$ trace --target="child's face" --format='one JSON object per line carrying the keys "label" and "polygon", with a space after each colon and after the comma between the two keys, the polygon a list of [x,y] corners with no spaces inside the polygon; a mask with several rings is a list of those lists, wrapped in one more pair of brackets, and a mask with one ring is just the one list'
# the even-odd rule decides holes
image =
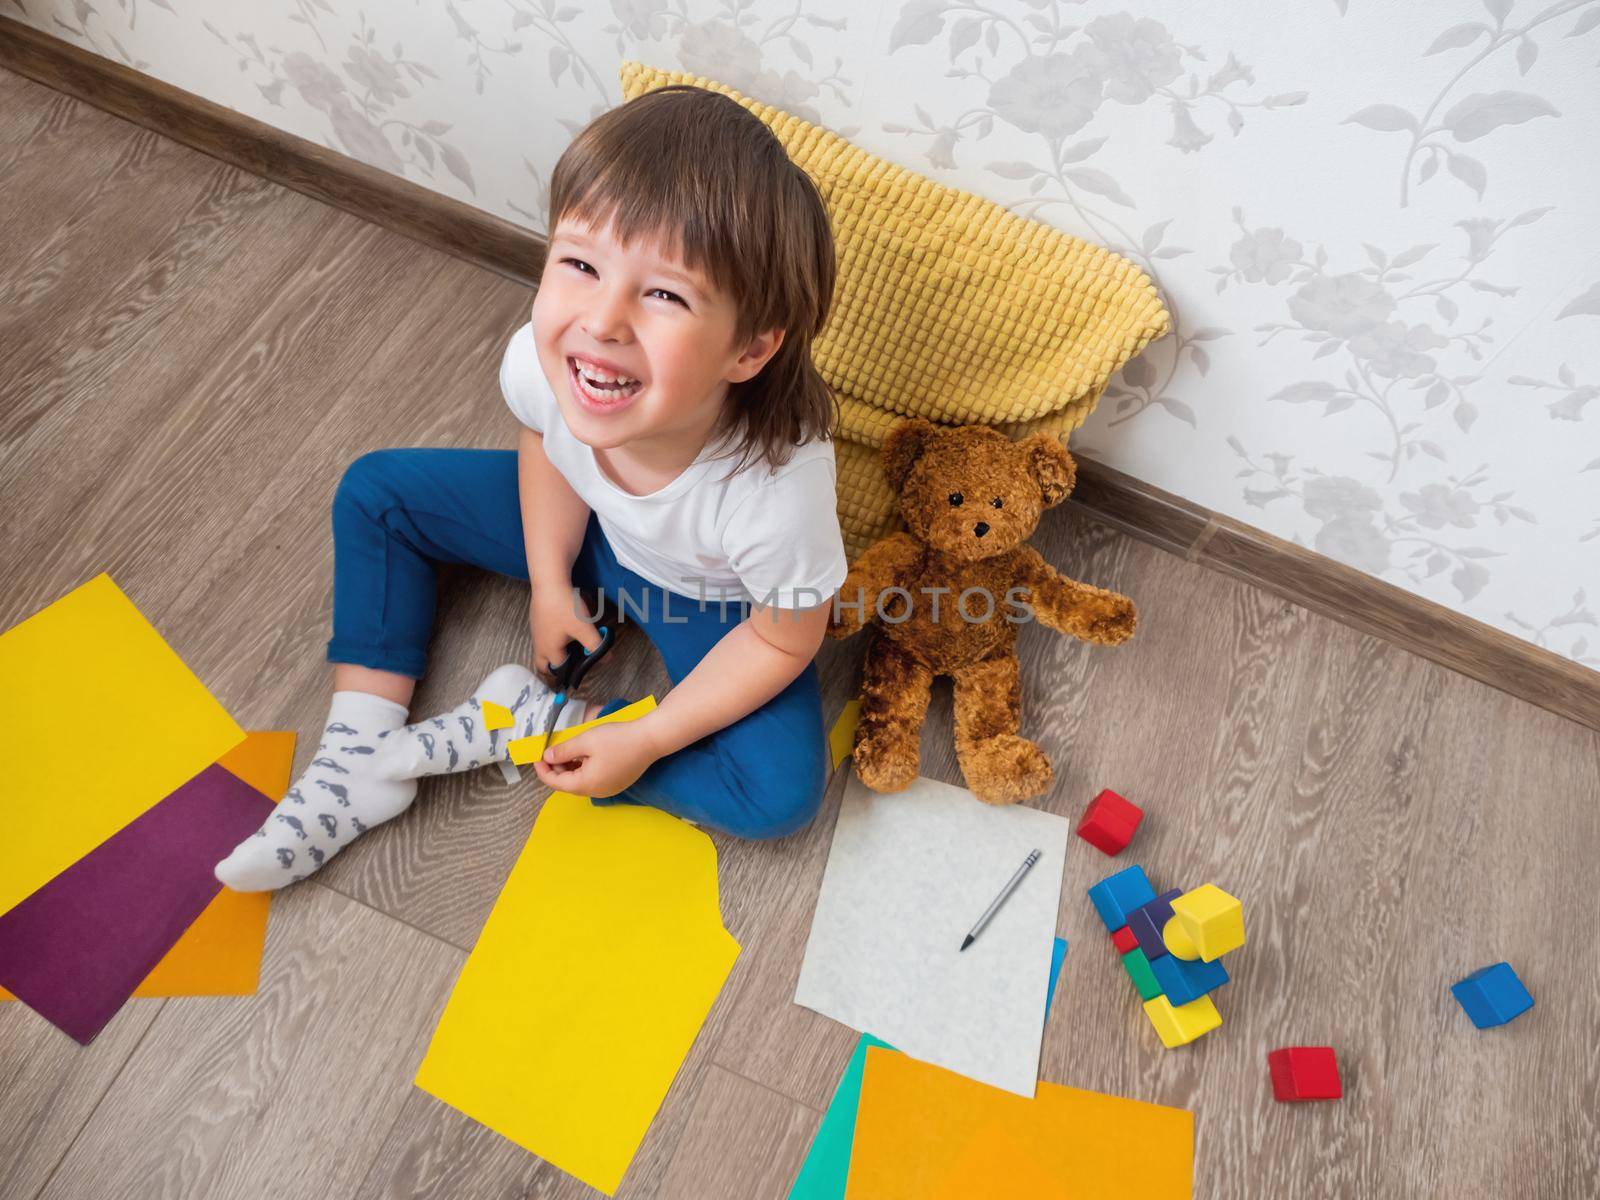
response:
{"label": "child's face", "polygon": [[[730,382],[741,382],[756,375],[782,341],[781,328],[760,334],[746,346],[733,346],[737,314],[732,303],[704,277],[641,238],[625,251],[609,227],[598,229],[565,217],[551,234],[548,258],[531,312],[538,355],[570,429],[579,440],[595,448],[608,449],[644,438],[670,445],[675,437],[694,441],[716,426]],[[602,368],[639,382],[622,386],[597,380],[592,384],[577,372],[587,362],[587,372]]]}

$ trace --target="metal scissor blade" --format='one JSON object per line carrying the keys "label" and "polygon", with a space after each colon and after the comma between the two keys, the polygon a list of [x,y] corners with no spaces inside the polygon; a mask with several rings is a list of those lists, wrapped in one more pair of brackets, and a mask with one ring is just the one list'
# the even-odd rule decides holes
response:
{"label": "metal scissor blade", "polygon": [[551,709],[544,732],[545,736],[545,750],[549,747],[559,717],[567,702],[567,694],[563,691],[556,694],[553,698]]}

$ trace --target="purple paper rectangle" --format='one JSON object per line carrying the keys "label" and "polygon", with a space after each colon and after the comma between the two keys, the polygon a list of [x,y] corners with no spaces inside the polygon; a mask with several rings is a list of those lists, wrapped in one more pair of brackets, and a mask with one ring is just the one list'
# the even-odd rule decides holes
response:
{"label": "purple paper rectangle", "polygon": [[0,983],[36,1012],[87,1046],[222,888],[212,869],[238,842],[255,831],[274,809],[272,801],[219,765],[211,765],[0,917]]}

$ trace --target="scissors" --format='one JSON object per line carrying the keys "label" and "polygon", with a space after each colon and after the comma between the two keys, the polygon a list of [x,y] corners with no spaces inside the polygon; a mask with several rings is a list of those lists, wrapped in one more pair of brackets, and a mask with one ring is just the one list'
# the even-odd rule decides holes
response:
{"label": "scissors", "polygon": [[545,729],[545,744],[547,748],[559,717],[569,698],[592,666],[609,651],[615,640],[614,631],[608,626],[599,626],[600,644],[593,652],[586,652],[582,644],[575,640],[568,640],[566,656],[560,665],[550,667],[559,689],[555,695]]}

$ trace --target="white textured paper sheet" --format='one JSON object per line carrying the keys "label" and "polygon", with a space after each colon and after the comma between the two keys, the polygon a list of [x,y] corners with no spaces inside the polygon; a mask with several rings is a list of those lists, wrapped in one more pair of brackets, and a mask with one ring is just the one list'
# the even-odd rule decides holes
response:
{"label": "white textured paper sheet", "polygon": [[[866,788],[852,773],[842,800],[794,1001],[888,1042],[907,1054],[1021,1095],[1034,1097],[1046,1004],[1044,990],[1032,984],[1049,973],[1069,825],[1068,819],[1022,806],[989,807],[961,788],[922,778],[902,793],[878,794]],[[1041,850],[1040,859],[971,947],[960,952],[962,939],[1034,848]]]}

